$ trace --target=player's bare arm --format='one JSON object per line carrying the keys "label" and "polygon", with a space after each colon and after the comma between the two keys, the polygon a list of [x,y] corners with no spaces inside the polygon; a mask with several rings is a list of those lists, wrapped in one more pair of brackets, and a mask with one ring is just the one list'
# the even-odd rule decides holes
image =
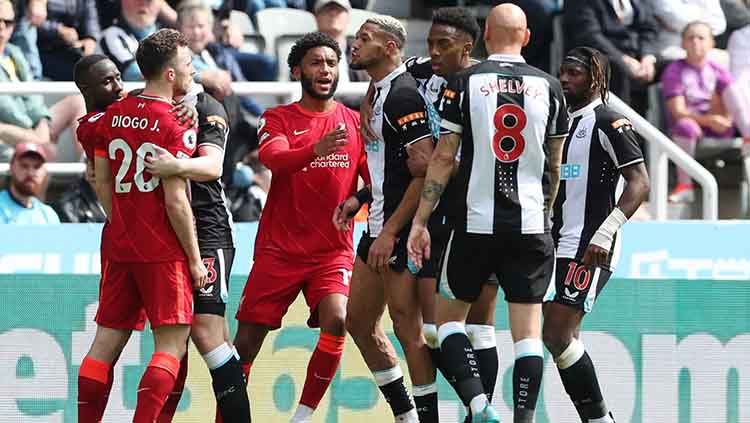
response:
{"label": "player's bare arm", "polygon": [[546,210],[551,210],[555,200],[559,186],[560,178],[561,161],[562,161],[564,143],[566,136],[562,135],[563,136],[549,137],[547,143],[549,147],[550,157],[550,193],[548,202],[546,205]]}
{"label": "player's bare arm", "polygon": [[198,151],[199,157],[178,159],[167,150],[157,146],[154,147],[156,151],[156,155],[146,157],[146,167],[150,173],[157,176],[164,177],[178,176],[199,182],[206,182],[213,181],[221,177],[223,169],[223,150],[218,146],[211,144],[206,144],[199,147]]}
{"label": "player's bare arm", "polygon": [[599,266],[607,262],[609,251],[605,246],[611,244],[615,232],[633,215],[648,196],[650,188],[649,178],[644,164],[641,162],[619,169],[626,182],[625,187],[616,207],[603,223],[592,238],[584,254],[583,264],[591,266]]}
{"label": "player's bare arm", "polygon": [[430,216],[441,196],[453,172],[455,165],[455,157],[460,144],[460,134],[450,133],[441,136],[439,141],[430,160],[419,202],[412,224],[411,232],[407,244],[407,248],[410,257],[417,267],[421,267],[423,259],[430,257],[430,236],[426,226]]}
{"label": "player's bare arm", "polygon": [[95,172],[96,191],[97,196],[108,217],[111,217],[112,207],[112,177],[108,158],[96,156],[94,168]]}
{"label": "player's bare arm", "polygon": [[432,139],[429,137],[407,145],[406,149],[408,154],[407,165],[411,174],[416,177],[424,177],[426,173],[433,150],[433,144]]}
{"label": "player's bare arm", "polygon": [[195,288],[200,288],[206,285],[208,274],[200,255],[194,223],[194,218],[187,192],[187,184],[186,180],[180,177],[170,177],[162,180],[167,214],[171,225],[187,257],[191,274]]}

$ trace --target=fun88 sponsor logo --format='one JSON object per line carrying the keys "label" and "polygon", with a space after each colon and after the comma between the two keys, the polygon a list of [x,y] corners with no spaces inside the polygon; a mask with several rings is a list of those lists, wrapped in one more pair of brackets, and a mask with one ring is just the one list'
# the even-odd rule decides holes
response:
{"label": "fun88 sponsor logo", "polygon": [[348,153],[332,153],[326,156],[317,158],[309,164],[310,168],[344,168],[348,169],[350,166],[350,158]]}

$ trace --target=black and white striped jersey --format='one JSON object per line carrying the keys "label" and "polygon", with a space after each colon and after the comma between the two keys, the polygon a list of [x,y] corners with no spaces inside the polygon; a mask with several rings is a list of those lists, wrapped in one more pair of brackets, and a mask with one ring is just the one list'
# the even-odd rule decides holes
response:
{"label": "black and white striped jersey", "polygon": [[[571,113],[572,124],[564,145],[561,169],[561,181],[553,209],[553,228],[552,232],[557,251],[557,257],[581,260],[591,238],[616,205],[622,190],[623,182],[619,169],[644,161],[638,141],[638,137],[630,121],[623,116],[613,111],[597,99],[586,106]],[[610,261],[616,249],[610,247]]]}
{"label": "black and white striped jersey", "polygon": [[527,64],[520,55],[491,55],[486,61],[459,72],[449,81],[438,104],[443,133],[461,133],[460,162],[454,188],[450,193],[451,221],[456,230],[480,234],[493,234],[513,232],[525,234],[539,234],[549,230],[549,220],[545,202],[549,196],[549,167],[547,138],[567,135],[568,129],[568,117],[563,94],[559,81],[546,73]]}
{"label": "black and white striped jersey", "polygon": [[127,67],[136,60],[136,53],[139,45],[139,41],[134,30],[124,22],[121,18],[102,32],[102,36],[98,44],[97,51],[109,57],[115,64],[120,71],[124,72]]}
{"label": "black and white striped jersey", "polygon": [[377,237],[382,229],[384,224],[399,205],[412,178],[406,163],[407,159],[406,146],[410,144],[431,136],[424,99],[418,91],[415,79],[406,71],[406,67],[402,64],[383,79],[374,83],[373,110],[370,124],[378,139],[366,145],[368,165],[371,177],[373,200],[369,209],[368,226],[370,236]]}

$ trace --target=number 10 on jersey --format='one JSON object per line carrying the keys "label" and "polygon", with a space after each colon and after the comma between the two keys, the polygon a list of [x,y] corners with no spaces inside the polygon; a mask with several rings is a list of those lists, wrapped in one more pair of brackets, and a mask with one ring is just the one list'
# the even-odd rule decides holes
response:
{"label": "number 10 on jersey", "polygon": [[523,109],[517,105],[508,103],[503,105],[496,110],[493,119],[494,127],[496,131],[492,141],[492,150],[497,159],[501,162],[506,163],[512,163],[518,160],[525,149],[526,142],[523,136],[522,132],[527,123],[527,117]]}

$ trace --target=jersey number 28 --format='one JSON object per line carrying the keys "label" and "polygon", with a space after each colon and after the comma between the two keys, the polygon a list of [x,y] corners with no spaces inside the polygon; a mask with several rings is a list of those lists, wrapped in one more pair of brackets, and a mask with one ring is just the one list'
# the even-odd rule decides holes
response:
{"label": "jersey number 28", "polygon": [[527,118],[523,109],[517,105],[508,103],[503,105],[496,110],[493,120],[494,126],[496,131],[492,141],[492,150],[498,160],[504,163],[511,163],[517,161],[524,151],[526,142],[523,136],[522,132],[527,123]]}
{"label": "jersey number 28", "polygon": [[[131,148],[123,138],[118,138],[111,141],[108,148],[108,152],[110,160],[116,160],[118,151],[122,152],[122,161],[115,177],[115,193],[127,193],[131,191],[132,187],[132,182],[123,182],[126,176],[133,160],[133,152]],[[153,144],[145,141],[135,152],[136,155],[134,181],[136,185],[136,189],[141,192],[150,192],[156,189],[160,182],[160,178],[156,176],[151,176],[147,181],[144,176],[145,166],[145,159],[147,155],[156,156],[156,151]]]}

